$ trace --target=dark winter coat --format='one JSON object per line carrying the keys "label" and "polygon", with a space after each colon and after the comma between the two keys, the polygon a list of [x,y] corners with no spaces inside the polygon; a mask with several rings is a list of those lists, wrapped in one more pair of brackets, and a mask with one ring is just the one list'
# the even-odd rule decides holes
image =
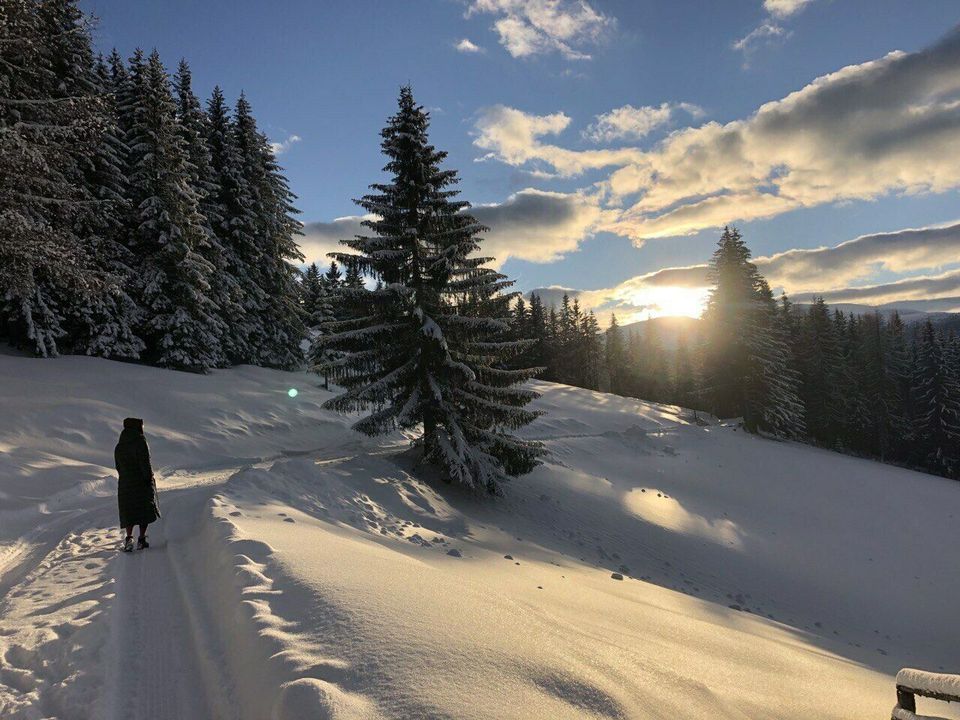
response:
{"label": "dark winter coat", "polygon": [[149,452],[142,426],[142,420],[129,418],[124,421],[124,428],[115,449],[115,463],[119,477],[118,490],[119,517],[121,527],[152,523],[160,517],[156,487],[151,466]]}

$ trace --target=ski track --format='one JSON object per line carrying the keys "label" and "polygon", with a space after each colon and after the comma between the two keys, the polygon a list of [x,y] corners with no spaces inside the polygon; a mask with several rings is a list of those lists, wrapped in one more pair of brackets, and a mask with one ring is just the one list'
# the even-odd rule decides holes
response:
{"label": "ski track", "polygon": [[235,719],[241,714],[230,702],[229,683],[221,669],[225,664],[216,638],[211,637],[202,591],[203,578],[191,576],[190,551],[207,501],[235,471],[270,461],[262,458],[250,465],[194,474],[185,469],[173,481],[160,489],[164,518],[149,527],[150,549],[119,553],[122,533],[116,526],[114,498],[101,498],[92,506],[52,518],[13,545],[0,568],[0,715],[4,720],[44,718],[75,720],[147,717],[152,720]]}

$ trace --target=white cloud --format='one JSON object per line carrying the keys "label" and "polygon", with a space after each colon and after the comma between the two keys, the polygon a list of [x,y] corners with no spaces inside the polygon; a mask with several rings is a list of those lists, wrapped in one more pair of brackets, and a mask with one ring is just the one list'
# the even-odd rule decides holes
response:
{"label": "white cloud", "polygon": [[590,169],[613,168],[601,187],[611,205],[628,204],[620,217],[603,228],[641,242],[646,238],[684,235],[732,222],[769,218],[794,209],[852,200],[871,200],[892,192],[908,193],[943,192],[960,187],[960,52],[960,29],[955,29],[938,43],[917,53],[893,52],[879,59],[847,67],[819,78],[785,98],[764,104],[751,117],[722,124],[714,122],[673,132],[649,151],[631,147],[576,151],[543,140],[568,128],[572,120],[562,112],[538,117],[504,105],[486,110],[477,121],[474,143],[492,158],[511,165],[573,176]]}
{"label": "white cloud", "polygon": [[302,138],[295,134],[290,134],[285,140],[278,142],[271,142],[270,147],[274,155],[280,155],[286,152],[296,143],[300,142]]}
{"label": "white cloud", "polygon": [[643,158],[641,151],[629,148],[613,150],[573,151],[553,145],[541,143],[540,138],[547,135],[557,135],[564,131],[571,122],[571,118],[561,112],[542,116],[533,115],[507,106],[499,105],[483,109],[475,125],[474,145],[489,152],[481,159],[495,159],[510,165],[521,166],[529,162],[542,161],[553,168],[556,174],[563,176],[578,175],[586,169],[620,165]]}
{"label": "white cloud", "polygon": [[785,39],[792,34],[779,23],[797,13],[813,0],[764,0],[763,7],[769,17],[765,18],[758,26],[745,36],[731,44],[731,48],[744,53],[744,68],[748,67],[751,54],[762,44],[768,44],[776,39]]}
{"label": "white cloud", "polygon": [[454,46],[457,51],[462,53],[471,54],[483,53],[486,50],[465,37],[458,42]]}
{"label": "white cloud", "polygon": [[836,246],[813,249],[796,249],[756,259],[757,266],[772,285],[786,287],[790,293],[807,292],[825,292],[869,278],[881,270],[896,273],[910,273],[933,270],[960,262],[960,221],[946,225],[866,235],[842,243]]}
{"label": "white cloud", "polygon": [[768,42],[775,38],[782,38],[790,34],[780,25],[770,20],[766,20],[746,35],[732,43],[731,47],[735,50],[743,52],[747,57],[751,53],[762,43]]}
{"label": "white cloud", "polygon": [[669,123],[678,110],[684,111],[697,118],[704,114],[702,109],[690,103],[665,103],[658,106],[642,106],[638,108],[628,104],[597,116],[594,122],[582,133],[584,137],[595,142],[608,142],[618,139],[640,139],[659,127]]}
{"label": "white cloud", "polygon": [[829,291],[822,293],[825,301],[829,303],[860,303],[873,305],[906,301],[927,301],[943,298],[953,298],[960,293],[960,269],[938,275],[907,278],[884,284],[847,288]]}
{"label": "white cloud", "polygon": [[783,18],[790,16],[796,13],[813,0],[764,0],[763,5],[764,9],[770,14],[776,17]]}
{"label": "white cloud", "polygon": [[472,0],[466,13],[467,17],[478,14],[490,14],[496,16],[493,28],[498,35],[500,44],[514,57],[526,57],[554,52],[559,52],[569,60],[585,60],[591,57],[582,48],[600,42],[615,25],[615,20],[597,11],[585,0]]}

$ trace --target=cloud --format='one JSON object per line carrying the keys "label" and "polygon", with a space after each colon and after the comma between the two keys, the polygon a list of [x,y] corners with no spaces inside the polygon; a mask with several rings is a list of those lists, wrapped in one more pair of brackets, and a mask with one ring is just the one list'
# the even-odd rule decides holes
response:
{"label": "cloud", "polygon": [[702,109],[690,103],[665,103],[658,106],[642,106],[638,108],[628,104],[597,116],[595,121],[582,133],[584,137],[595,142],[608,142],[618,139],[640,139],[659,127],[669,123],[678,110],[684,111],[697,118],[704,114]]}
{"label": "cloud", "polygon": [[780,25],[770,20],[766,20],[746,35],[732,43],[732,49],[743,52],[747,57],[756,50],[758,45],[765,43],[769,43],[772,39],[788,37],[789,33]]}
{"label": "cloud", "polygon": [[[481,254],[497,258],[495,266],[500,267],[509,257],[540,263],[556,261],[566,253],[575,251],[583,240],[591,236],[604,219],[605,212],[600,207],[595,197],[580,193],[547,192],[528,188],[511,195],[502,203],[476,205],[469,211],[482,224],[488,227],[489,231],[481,235]],[[369,233],[360,223],[375,216],[344,216],[329,222],[309,222],[304,225],[301,246],[307,262],[329,263],[326,253],[334,251],[351,251],[339,244],[339,240]]]}
{"label": "cloud", "polygon": [[827,303],[846,303],[881,304],[902,301],[928,301],[939,298],[952,298],[960,293],[960,269],[938,275],[910,278],[883,284],[839,289],[821,293]]}
{"label": "cloud", "polygon": [[796,249],[756,259],[755,263],[773,287],[787,287],[791,293],[806,292],[822,292],[868,278],[880,270],[896,273],[904,273],[935,269],[960,262],[960,221],[948,225],[865,235],[832,247],[813,249]]}
{"label": "cloud", "polygon": [[488,152],[483,158],[569,177],[591,169],[612,168],[601,188],[610,207],[626,205],[621,217],[603,228],[641,242],[646,238],[686,235],[732,222],[769,218],[792,210],[851,200],[871,200],[893,192],[905,193],[944,192],[960,186],[960,27],[929,48],[913,53],[897,52],[825,75],[783,98],[764,104],[750,117],[726,123],[711,122],[673,132],[647,152],[632,146],[577,151],[543,141],[567,129],[572,121],[565,113],[537,116],[504,105],[486,109],[476,123],[475,145]]}
{"label": "cloud", "polygon": [[475,205],[470,211],[480,222],[490,228],[489,232],[482,235],[482,253],[497,258],[497,266],[511,257],[538,263],[552,262],[577,249],[582,241],[593,234],[598,226],[602,224],[605,214],[594,197],[580,193],[567,193],[547,192],[528,188],[512,195],[500,204]]}
{"label": "cloud", "polygon": [[474,145],[489,152],[480,159],[485,160],[493,159],[515,166],[522,166],[528,163],[542,163],[552,168],[556,174],[563,176],[575,176],[587,169],[621,165],[642,159],[643,152],[631,148],[607,150],[573,151],[554,145],[541,143],[540,138],[547,135],[557,135],[564,131],[572,119],[562,112],[541,116],[529,114],[517,109],[501,105],[482,109],[475,124]]}
{"label": "cloud", "polygon": [[482,46],[477,45],[467,38],[464,38],[457,42],[454,46],[457,51],[462,53],[471,54],[483,53],[485,50]]}
{"label": "cloud", "polygon": [[302,138],[295,134],[290,134],[285,140],[278,142],[271,142],[270,147],[274,155],[280,155],[286,152],[296,143],[300,142]]}
{"label": "cloud", "polygon": [[498,35],[500,44],[514,57],[527,57],[559,51],[565,58],[572,60],[588,60],[591,56],[580,48],[600,42],[615,25],[615,20],[597,11],[585,0],[472,0],[466,13],[467,17],[479,14],[490,14],[496,16],[493,28]]}
{"label": "cloud", "polygon": [[763,8],[769,15],[760,24],[745,36],[732,43],[731,48],[744,53],[744,68],[749,67],[750,56],[763,44],[769,44],[776,39],[785,39],[792,34],[782,26],[780,22],[797,13],[813,0],[764,0]]}
{"label": "cloud", "polygon": [[764,0],[763,4],[764,10],[774,17],[784,18],[790,16],[796,13],[813,0]]}
{"label": "cloud", "polygon": [[302,228],[303,236],[299,242],[301,250],[305,257],[305,264],[315,262],[319,265],[327,265],[330,261],[326,253],[342,251],[350,252],[349,248],[340,244],[340,239],[349,239],[357,235],[365,234],[369,231],[361,225],[362,221],[368,219],[373,219],[374,215],[340,217],[328,222],[306,222]]}

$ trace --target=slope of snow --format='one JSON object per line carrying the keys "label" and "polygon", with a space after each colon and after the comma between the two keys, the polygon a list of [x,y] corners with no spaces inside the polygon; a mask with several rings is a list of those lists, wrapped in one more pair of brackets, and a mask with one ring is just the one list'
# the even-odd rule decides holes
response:
{"label": "slope of snow", "polygon": [[[960,672],[955,606],[960,590],[955,551],[960,541],[960,486],[954,482],[798,445],[755,438],[730,427],[691,425],[684,410],[537,382],[546,415],[526,430],[551,450],[546,463],[494,501],[439,483],[402,450],[402,437],[370,440],[348,430],[348,420],[319,409],[326,394],[309,375],[245,368],[197,376],[84,358],[44,361],[0,356],[0,423],[0,657],[0,717],[121,718],[135,713],[164,718],[830,718],[887,717],[895,699],[895,672],[905,665],[943,672]],[[150,528],[154,546],[143,553],[117,556],[112,448],[123,415],[143,416],[160,482],[164,519]],[[932,702],[920,709],[942,715],[950,707]]]}

